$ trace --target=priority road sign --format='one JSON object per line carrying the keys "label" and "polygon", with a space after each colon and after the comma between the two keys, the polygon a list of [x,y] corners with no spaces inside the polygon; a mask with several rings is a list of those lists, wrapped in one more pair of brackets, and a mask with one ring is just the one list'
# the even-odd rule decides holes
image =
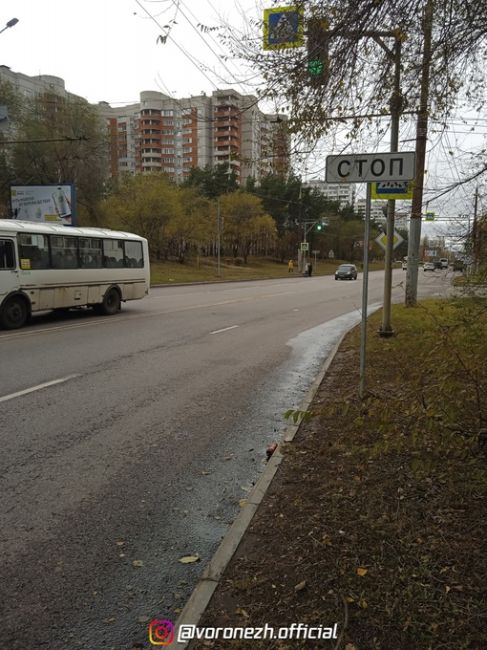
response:
{"label": "priority road sign", "polygon": [[303,26],[304,12],[302,7],[290,6],[292,7],[276,7],[264,10],[264,36],[263,49],[268,50],[301,47],[304,43],[304,31]]}
{"label": "priority road sign", "polygon": [[339,183],[354,183],[359,182],[363,183],[391,181],[404,181],[413,180],[415,176],[415,152],[395,152],[391,153],[357,154],[353,155],[335,155],[327,156],[326,163],[326,182]]}
{"label": "priority road sign", "polygon": [[371,193],[371,198],[374,200],[378,199],[397,200],[410,200],[413,196],[413,181],[385,181],[372,184]]}
{"label": "priority road sign", "polygon": [[[387,236],[384,232],[375,239],[376,243],[380,245],[386,251],[387,243]],[[396,231],[394,231],[393,238],[393,249],[397,248],[400,244],[404,241],[402,236]]]}

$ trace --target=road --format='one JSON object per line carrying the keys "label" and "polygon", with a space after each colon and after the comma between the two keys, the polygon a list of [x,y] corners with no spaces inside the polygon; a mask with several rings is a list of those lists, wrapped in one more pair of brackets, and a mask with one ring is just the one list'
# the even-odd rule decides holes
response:
{"label": "road", "polygon": [[[335,282],[331,277],[292,277],[279,280],[155,288],[147,299],[126,304],[117,317],[99,317],[87,312],[61,317],[40,315],[24,330],[0,333],[0,432],[2,442],[0,507],[1,517],[0,613],[1,646],[13,650],[82,648],[86,650],[147,648],[147,622],[154,618],[176,618],[207,560],[211,557],[264,464],[266,446],[284,430],[283,412],[299,403],[341,331],[360,319],[362,276],[355,282]],[[420,295],[444,295],[449,282],[444,272],[420,276]],[[369,304],[382,302],[383,272],[370,273]],[[403,300],[405,272],[394,271],[394,300]],[[195,554],[201,562],[182,565],[180,557]]]}

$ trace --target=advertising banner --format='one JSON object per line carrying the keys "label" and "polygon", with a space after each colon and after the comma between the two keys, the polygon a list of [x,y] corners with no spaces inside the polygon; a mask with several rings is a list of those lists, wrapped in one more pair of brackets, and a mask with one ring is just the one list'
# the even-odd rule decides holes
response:
{"label": "advertising banner", "polygon": [[75,205],[74,186],[70,184],[62,184],[60,185],[45,185],[11,186],[11,213],[13,219],[69,225],[76,225],[75,214]]}

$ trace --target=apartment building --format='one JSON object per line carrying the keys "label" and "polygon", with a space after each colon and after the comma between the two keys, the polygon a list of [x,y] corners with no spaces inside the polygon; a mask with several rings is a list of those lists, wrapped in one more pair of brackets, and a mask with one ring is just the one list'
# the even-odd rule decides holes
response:
{"label": "apartment building", "polygon": [[353,207],[355,200],[355,188],[354,184],[338,183],[328,183],[325,181],[316,179],[304,183],[304,187],[309,187],[315,189],[325,196],[328,200],[340,203],[339,204],[340,208]]}
{"label": "apartment building", "polygon": [[[380,222],[384,222],[386,218],[387,201],[377,200],[371,200],[371,208],[370,217]],[[365,216],[366,206],[366,198],[361,198],[356,201],[355,208],[356,213],[362,216]]]}
{"label": "apartment building", "polygon": [[[240,184],[244,185],[248,177],[259,178],[270,171],[286,174],[289,168],[289,153],[288,138],[285,128],[286,118],[281,116],[279,121],[259,111],[256,97],[243,95],[231,89],[215,90],[211,96],[201,95],[180,99],[176,99],[156,91],[143,91],[140,95],[140,103],[114,109],[104,102],[99,104],[100,111],[107,121],[110,139],[111,173],[114,177],[122,172],[141,173],[160,171],[169,174],[177,183],[187,178],[192,168],[225,165],[234,172]],[[272,166],[263,161],[273,161]]]}

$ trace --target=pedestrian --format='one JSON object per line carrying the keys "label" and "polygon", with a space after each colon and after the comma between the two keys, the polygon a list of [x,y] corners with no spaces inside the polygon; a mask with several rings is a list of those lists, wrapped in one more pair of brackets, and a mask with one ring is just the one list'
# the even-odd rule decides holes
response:
{"label": "pedestrian", "polygon": [[294,263],[292,259],[291,258],[288,262],[288,273],[293,273],[294,269]]}
{"label": "pedestrian", "polygon": [[310,263],[308,263],[308,277],[311,277],[312,275],[312,269],[313,271],[312,264]]}

